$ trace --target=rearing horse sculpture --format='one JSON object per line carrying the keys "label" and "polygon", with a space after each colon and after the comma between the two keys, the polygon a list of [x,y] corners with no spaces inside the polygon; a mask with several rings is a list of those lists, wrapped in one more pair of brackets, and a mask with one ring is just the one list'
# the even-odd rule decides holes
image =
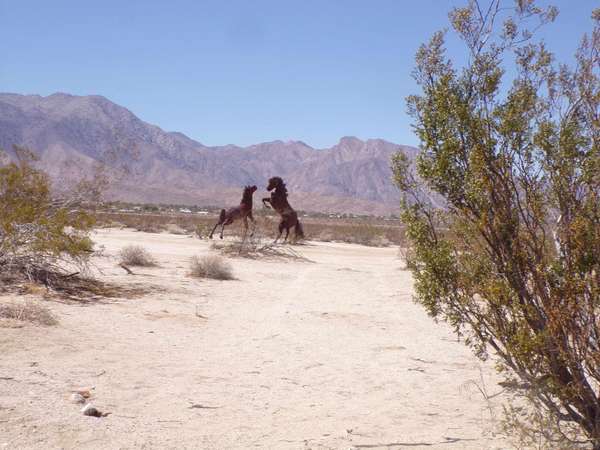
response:
{"label": "rearing horse sculpture", "polygon": [[268,202],[270,203],[273,209],[278,212],[281,217],[281,220],[279,224],[279,234],[274,242],[276,243],[285,228],[286,234],[284,240],[285,243],[289,235],[290,228],[294,227],[295,239],[304,238],[303,228],[298,219],[296,211],[292,208],[287,199],[287,191],[286,186],[281,177],[273,177],[269,179],[267,190],[271,192],[271,197],[263,198],[262,201],[265,207],[269,208]]}
{"label": "rearing horse sculpture", "polygon": [[231,208],[228,210],[222,209],[220,215],[219,220],[210,233],[209,238],[212,239],[215,229],[221,224],[221,229],[220,238],[223,239],[223,235],[224,227],[232,223],[237,220],[243,219],[245,231],[244,235],[246,235],[248,228],[248,219],[249,217],[253,224],[253,229],[250,236],[254,235],[255,220],[252,215],[253,201],[252,197],[258,186],[252,185],[254,186],[246,186],[244,189],[242,198],[239,206]]}

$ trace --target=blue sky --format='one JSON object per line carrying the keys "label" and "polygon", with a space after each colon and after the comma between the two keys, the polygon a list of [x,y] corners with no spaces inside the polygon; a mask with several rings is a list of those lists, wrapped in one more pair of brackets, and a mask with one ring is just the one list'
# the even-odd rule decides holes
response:
{"label": "blue sky", "polygon": [[[410,76],[415,50],[436,30],[447,26],[447,13],[453,5],[463,5],[460,0],[179,0],[163,1],[119,0],[87,1],[43,0],[0,0],[1,25],[0,91],[46,95],[56,92],[103,95],[131,110],[142,119],[169,131],[180,131],[207,145],[234,144],[245,145],[278,139],[298,139],[316,147],[332,146],[343,135],[371,138],[379,137],[403,144],[416,145],[403,99],[417,90]],[[594,0],[552,1],[561,11],[557,21],[546,29],[543,36],[561,60],[570,58],[582,32],[591,30],[591,10],[599,4]],[[454,39],[449,41],[449,51],[458,52]]]}

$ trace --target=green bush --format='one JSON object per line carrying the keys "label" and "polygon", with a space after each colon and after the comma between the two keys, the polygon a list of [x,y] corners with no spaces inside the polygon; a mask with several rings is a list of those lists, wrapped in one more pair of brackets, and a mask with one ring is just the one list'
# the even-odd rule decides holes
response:
{"label": "green bush", "polygon": [[0,168],[0,272],[7,274],[21,273],[33,281],[48,283],[65,273],[69,265],[74,265],[80,269],[84,269],[93,250],[93,245],[89,235],[94,223],[93,216],[79,208],[78,205],[66,199],[60,200],[52,200],[49,178],[45,173],[33,166],[34,157],[28,150],[15,147],[17,161],[9,163]]}
{"label": "green bush", "polygon": [[[392,160],[396,183],[403,193],[402,218],[411,247],[406,261],[415,278],[416,299],[434,318],[447,321],[481,359],[493,355],[510,389],[529,401],[529,414],[519,406],[519,414],[509,414],[509,420],[525,439],[522,447],[536,440],[546,440],[544,448],[568,448],[573,441],[586,440],[595,449],[600,449],[600,329],[599,324],[600,280],[600,9],[592,13],[595,24],[592,34],[583,38],[572,68],[557,64],[543,42],[535,42],[526,27],[533,21],[543,24],[554,19],[557,10],[537,8],[534,1],[517,1],[511,14],[496,1],[483,8],[474,0],[463,8],[455,8],[450,15],[453,28],[465,44],[465,65],[456,67],[445,51],[444,33],[439,32],[417,52],[415,78],[422,92],[407,99],[422,150],[413,168],[406,156],[399,154]],[[446,209],[434,209],[427,199],[432,191],[445,200]],[[504,85],[505,72],[511,74],[510,84]]]}

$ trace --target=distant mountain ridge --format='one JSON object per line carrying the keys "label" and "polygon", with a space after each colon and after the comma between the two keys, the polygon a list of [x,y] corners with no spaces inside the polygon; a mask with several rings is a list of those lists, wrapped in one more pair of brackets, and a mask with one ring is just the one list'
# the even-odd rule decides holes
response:
{"label": "distant mountain ridge", "polygon": [[112,168],[126,167],[128,172],[109,193],[111,198],[141,202],[215,205],[238,202],[242,185],[258,184],[257,200],[264,194],[267,178],[280,175],[288,185],[291,204],[301,210],[385,214],[398,210],[399,193],[391,181],[390,156],[400,150],[413,159],[418,150],[412,147],[394,144],[380,139],[361,140],[355,137],[343,137],[333,148],[315,149],[300,141],[274,141],[243,147],[232,145],[208,147],[178,132],[167,132],[136,117],[133,113],[101,96],[80,96],[58,93],[44,97],[36,95],[0,94],[0,147],[10,152],[13,144],[27,146],[40,156],[40,165],[55,179],[66,180],[90,169],[100,161]]}

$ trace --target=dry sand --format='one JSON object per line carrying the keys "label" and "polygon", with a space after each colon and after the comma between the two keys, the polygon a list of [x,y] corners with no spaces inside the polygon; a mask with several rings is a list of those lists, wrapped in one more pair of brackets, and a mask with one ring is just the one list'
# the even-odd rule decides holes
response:
{"label": "dry sand", "polygon": [[[395,248],[371,248],[348,244],[311,243],[298,249],[310,262],[231,259],[237,281],[200,281],[186,277],[190,256],[210,253],[209,243],[185,236],[143,233],[117,229],[99,231],[95,240],[106,248],[106,256],[99,260],[103,280],[152,287],[154,291],[140,298],[124,298],[85,306],[45,301],[60,321],[53,327],[0,328],[0,448],[142,449],[363,449],[367,448],[494,449],[506,447],[492,435],[488,405],[472,382],[483,382],[490,395],[500,390],[492,368],[477,361],[444,325],[434,323],[411,299],[412,283],[409,273],[403,270]],[[118,250],[129,243],[141,244],[157,258],[161,267],[135,269],[135,277],[116,266]],[[92,404],[112,414],[103,418],[85,417],[69,398],[73,389],[92,386]]]}

